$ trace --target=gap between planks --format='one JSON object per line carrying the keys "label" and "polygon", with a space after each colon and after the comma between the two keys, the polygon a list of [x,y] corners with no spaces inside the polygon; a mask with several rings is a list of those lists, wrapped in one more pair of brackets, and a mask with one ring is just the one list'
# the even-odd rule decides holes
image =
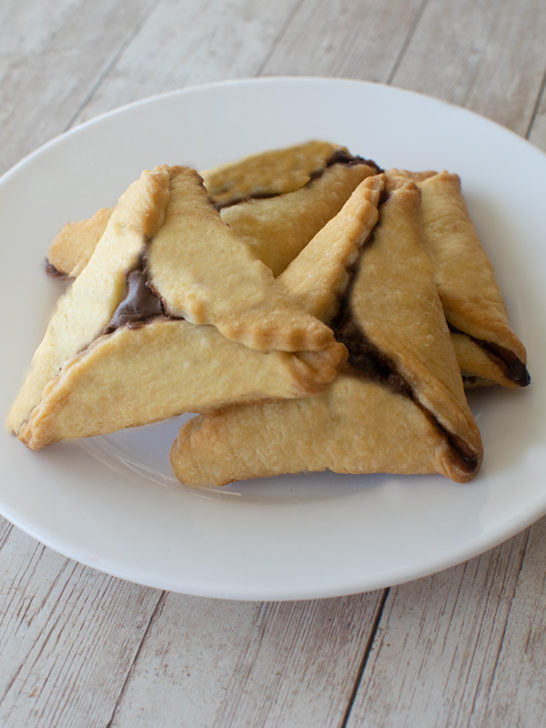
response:
{"label": "gap between planks", "polygon": [[299,0],[294,6],[279,30],[269,49],[264,57],[257,70],[255,76],[260,77],[263,73],[263,71],[273,54],[278,43],[290,25],[294,17],[301,7],[304,1],[305,0]]}
{"label": "gap between planks", "polygon": [[390,592],[390,587],[385,589],[382,595],[372,627],[365,646],[362,658],[354,683],[343,718],[340,724],[340,728],[346,728],[355,700],[357,694],[359,690],[369,657],[381,620],[387,599]]}
{"label": "gap between planks", "polygon": [[402,45],[399,53],[393,65],[393,67],[386,81],[387,86],[391,84],[412,39],[416,29],[423,15],[429,0],[423,0],[417,11],[415,18],[410,28]]}
{"label": "gap between planks", "polygon": [[533,129],[534,124],[537,118],[542,99],[543,98],[546,86],[546,67],[541,81],[541,83],[533,109],[531,115],[529,123],[525,134],[525,138],[529,139]]}
{"label": "gap between planks", "polygon": [[124,42],[113,55],[110,61],[105,67],[89,90],[86,96],[79,105],[63,130],[63,133],[69,130],[76,122],[80,114],[91,100],[98,89],[113,69],[125,51],[133,41],[140,31],[154,10],[156,6],[152,3],[148,10],[134,27],[132,32],[127,37]]}
{"label": "gap between planks", "polygon": [[162,591],[159,596],[157,603],[149,619],[139,644],[136,650],[132,661],[124,681],[114,705],[113,711],[109,720],[105,726],[105,728],[112,728],[116,713],[125,693],[128,684],[148,634],[157,614],[159,613],[165,602],[167,594],[167,591]]}

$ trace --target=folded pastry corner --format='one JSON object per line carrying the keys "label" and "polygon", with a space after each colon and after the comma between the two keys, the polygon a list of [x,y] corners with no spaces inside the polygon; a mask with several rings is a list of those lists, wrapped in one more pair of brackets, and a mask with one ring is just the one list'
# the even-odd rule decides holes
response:
{"label": "folded pastry corner", "polygon": [[[432,263],[422,244],[420,220],[420,193],[413,181],[382,175],[359,186],[337,217],[317,236],[278,279],[310,310],[330,321],[338,340],[344,343],[349,351],[348,362],[324,393],[314,398],[227,407],[195,418],[182,426],[171,450],[171,465],[180,481],[191,486],[222,485],[237,480],[304,471],[330,470],[342,473],[439,473],[464,483],[476,474],[483,458],[480,433],[467,404],[460,373],[434,281]],[[329,280],[330,295],[314,295],[313,270],[320,281],[320,266],[312,265],[314,247],[330,249]],[[369,206],[369,192],[375,185],[374,194],[381,194],[379,221],[374,229],[371,215],[362,215],[359,235],[355,208]]]}
{"label": "folded pastry corner", "polygon": [[112,208],[101,208],[88,219],[66,223],[53,239],[48,250],[46,261],[46,271],[53,276],[67,276],[71,278],[77,277],[89,261],[97,243],[104,233],[112,212]]}
{"label": "folded pastry corner", "polygon": [[99,434],[159,420],[186,411],[204,411],[231,402],[302,396],[319,392],[333,379],[346,354],[344,346],[336,341],[330,328],[290,300],[264,264],[254,259],[247,248],[223,222],[208,198],[199,174],[189,167],[161,167],[143,173],[121,196],[90,259],[59,303],[32,361],[31,369],[8,416],[8,427],[31,448],[39,448],[61,439]]}
{"label": "folded pastry corner", "polygon": [[531,382],[526,364],[526,350],[510,326],[507,309],[495,277],[492,265],[481,243],[471,219],[461,191],[460,176],[445,171],[438,173],[432,171],[417,173],[393,169],[390,174],[414,180],[419,186],[422,196],[422,222],[425,245],[434,262],[435,279],[448,323],[453,334],[453,342],[465,382],[472,384],[497,383],[507,387],[525,386]]}

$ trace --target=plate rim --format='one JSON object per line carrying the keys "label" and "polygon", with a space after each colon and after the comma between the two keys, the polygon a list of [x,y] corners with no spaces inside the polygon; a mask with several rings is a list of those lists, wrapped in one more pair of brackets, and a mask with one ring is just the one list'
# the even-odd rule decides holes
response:
{"label": "plate rim", "polygon": [[511,136],[515,139],[546,157],[546,152],[536,145],[501,123],[472,110],[454,103],[422,92],[385,83],[348,77],[335,77],[306,75],[298,76],[279,76],[242,77],[202,83],[148,95],[125,103],[78,123],[37,146],[12,165],[0,175],[0,184],[6,178],[37,156],[71,136],[110,117],[168,98],[186,94],[231,86],[248,85],[262,85],[272,83],[304,83],[309,82],[342,84],[383,88],[405,95],[421,98],[463,113],[494,126]]}

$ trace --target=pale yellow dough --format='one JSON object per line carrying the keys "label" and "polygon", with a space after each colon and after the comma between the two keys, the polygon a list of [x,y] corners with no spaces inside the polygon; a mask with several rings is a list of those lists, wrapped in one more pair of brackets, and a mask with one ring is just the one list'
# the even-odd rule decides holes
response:
{"label": "pale yellow dough", "polygon": [[[467,405],[462,382],[434,280],[432,263],[423,246],[419,219],[420,193],[413,182],[381,177],[389,196],[380,209],[380,221],[370,237],[365,214],[360,235],[356,235],[358,198],[367,206],[361,192],[369,181],[362,183],[327,230],[315,237],[279,279],[311,312],[329,319],[347,282],[347,268],[352,266],[360,250],[357,268],[341,306],[350,313],[349,328],[343,328],[338,314],[334,319],[342,339],[346,331],[359,331],[391,372],[392,382],[369,373],[361,373],[350,349],[348,367],[339,374],[333,385],[318,397],[254,405],[234,405],[194,419],[182,426],[171,450],[171,462],[178,479],[192,486],[221,485],[236,480],[293,472],[331,469],[336,472],[440,473],[462,482],[476,475],[483,455],[480,434]],[[315,294],[321,254],[330,236],[329,293]]]}
{"label": "pale yellow dough", "polygon": [[113,210],[112,208],[100,208],[91,218],[65,224],[53,240],[49,248],[47,258],[48,262],[53,268],[57,274],[64,275],[74,278],[78,276],[89,261],[97,244],[105,230]]}
{"label": "pale yellow dough", "polygon": [[270,150],[256,154],[201,172],[205,185],[212,200],[220,206],[233,204],[252,196],[267,195],[278,195],[296,190],[308,184],[312,176],[324,168],[336,151],[347,152],[346,148],[321,140],[312,140],[304,143],[279,149]]}
{"label": "pale yellow dough", "polygon": [[279,351],[261,352],[224,338],[213,326],[196,326],[182,320],[158,319],[137,329],[122,327],[110,335],[100,337],[82,352],[72,357],[64,366],[60,374],[48,382],[39,403],[17,434],[30,448],[37,449],[59,440],[97,435],[168,418],[185,412],[204,411],[235,402],[256,401],[316,394],[332,381],[343,354],[338,348],[325,354],[313,353],[291,354]]}
{"label": "pale yellow dough", "polygon": [[187,486],[200,487],[211,485],[222,486],[234,481],[292,473],[330,470],[339,473],[381,473],[410,474],[442,473],[457,480],[467,480],[466,475],[454,471],[451,449],[445,439],[440,437],[428,418],[406,397],[393,394],[376,382],[361,380],[341,374],[323,395],[305,400],[278,401],[260,405],[234,406],[209,415],[198,416],[182,427],[171,449],[171,463],[179,480]]}
{"label": "pale yellow dough", "polygon": [[[322,390],[332,380],[346,353],[343,346],[335,342],[331,329],[290,300],[265,265],[251,255],[243,242],[224,224],[208,199],[199,175],[189,168],[164,166],[145,173],[122,195],[90,260],[57,307],[35,356],[26,380],[8,416],[8,425],[29,447],[38,448],[62,438],[78,437],[138,425],[190,410],[204,411],[228,402],[308,395]],[[126,274],[140,267],[147,274],[150,288],[161,297],[164,313],[136,328],[110,329],[112,316],[126,293]],[[169,318],[165,315],[183,316],[185,320]]]}
{"label": "pale yellow dough", "polygon": [[337,214],[352,192],[361,181],[375,173],[373,168],[365,164],[357,164],[350,166],[335,164],[325,169],[321,175],[302,188],[279,196],[263,199],[253,199],[221,210],[222,218],[249,246],[257,257],[261,260],[278,276],[327,222]]}
{"label": "pale yellow dough", "polygon": [[391,170],[392,174],[416,180],[422,194],[421,215],[425,244],[434,262],[435,279],[447,321],[458,332],[453,341],[461,370],[469,380],[479,384],[496,383],[509,387],[520,386],[522,382],[509,378],[498,357],[488,356],[476,340],[500,346],[520,361],[522,375],[525,382],[526,350],[510,326],[507,309],[495,278],[494,270],[470,218],[461,190],[459,176],[444,171],[440,173],[430,172],[416,173],[400,170]]}

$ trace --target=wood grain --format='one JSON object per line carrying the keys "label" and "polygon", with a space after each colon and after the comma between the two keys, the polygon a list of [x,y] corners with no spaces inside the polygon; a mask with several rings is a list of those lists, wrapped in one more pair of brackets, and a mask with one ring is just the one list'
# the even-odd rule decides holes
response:
{"label": "wood grain", "polygon": [[[410,584],[391,589],[363,679],[353,705],[348,726],[366,725],[380,726],[385,715],[397,726],[464,726],[475,709],[475,704],[487,694],[488,679],[494,672],[503,640],[527,540],[527,534],[522,534],[507,544],[453,569]],[[400,666],[396,679],[393,673],[393,665]],[[407,722],[408,709],[411,705],[411,722]]]}
{"label": "wood grain", "polygon": [[381,591],[339,599],[289,603],[233,603],[168,595],[145,640],[113,719],[112,727],[183,726],[187,728],[241,726],[325,726],[338,724],[350,697],[367,641],[373,629],[381,601]]}
{"label": "wood grain", "polygon": [[2,576],[0,595],[0,725],[7,728],[13,726],[104,726],[109,717],[158,601],[160,593],[108,577],[64,558],[36,543],[16,529],[10,529],[6,539],[0,542],[0,572]]}
{"label": "wood grain", "polygon": [[134,0],[130,3],[99,0],[91,3],[84,0],[60,0],[52,4],[44,3],[39,0],[4,0],[0,5],[0,118],[1,122],[0,171],[4,171],[21,157],[70,126],[79,109],[93,91],[154,4],[153,0]]}
{"label": "wood grain", "polygon": [[539,92],[544,72],[545,60],[546,14],[542,0],[523,0],[516,5],[510,0],[461,0],[457,3],[435,2],[428,3],[396,73],[392,80],[393,84],[423,92],[471,109],[492,119],[523,135],[527,133],[529,116]]}
{"label": "wood grain", "polygon": [[266,75],[304,75],[346,77],[382,82],[387,82],[397,64],[399,57],[408,41],[420,16],[423,0],[411,0],[398,4],[394,13],[392,3],[380,3],[369,0],[354,1],[304,0],[298,7],[285,31],[264,64],[262,71]]}
{"label": "wood grain", "polygon": [[[546,573],[545,566],[546,544],[546,519],[542,519],[530,531],[526,545],[524,565],[520,573],[491,680],[482,690],[481,699],[474,707],[470,724],[477,727],[489,720],[492,725],[505,723],[512,726],[541,725],[546,714],[546,609]],[[521,698],[522,694],[526,696],[525,702]]]}
{"label": "wood grain", "polygon": [[[485,686],[494,676],[520,568],[533,600],[544,605],[543,572],[525,558],[526,532],[503,546],[459,568],[409,586],[391,590],[381,624],[361,686],[357,693],[348,725],[381,725],[386,714],[395,725],[448,726],[467,725],[473,715],[481,715],[474,725],[502,725],[490,720],[491,704],[486,711],[478,712],[487,702],[488,690]],[[527,48],[520,54],[521,43],[537,37],[536,32],[546,20],[535,2],[522,3],[516,18],[508,4],[464,3],[428,3],[393,76],[393,83],[427,93],[471,108],[523,134],[540,122],[539,101],[543,88],[544,58]],[[392,663],[405,665],[400,680],[392,685]],[[515,714],[526,709],[511,691]],[[544,141],[543,133],[537,127],[533,141]],[[537,689],[545,689],[544,668]],[[400,611],[394,607],[401,594],[403,607]],[[510,103],[501,98],[502,90],[509,95]],[[385,665],[391,679],[385,682]],[[541,526],[535,526],[530,531],[533,535]],[[496,575],[492,583],[489,574]]]}
{"label": "wood grain", "polygon": [[481,691],[473,707],[469,724],[474,728],[487,725],[488,720],[491,725],[536,726],[543,724],[546,713],[546,579],[545,559],[546,551],[546,518],[542,520],[530,529],[526,542],[523,562],[509,610],[493,671],[482,677]]}
{"label": "wood grain", "polygon": [[256,3],[251,0],[216,2],[212,0],[186,0],[182,3],[174,1],[158,3],[153,13],[125,49],[79,115],[78,121],[87,119],[121,104],[177,88],[231,78],[258,76],[263,63],[298,3],[297,0],[278,0],[273,3]]}

